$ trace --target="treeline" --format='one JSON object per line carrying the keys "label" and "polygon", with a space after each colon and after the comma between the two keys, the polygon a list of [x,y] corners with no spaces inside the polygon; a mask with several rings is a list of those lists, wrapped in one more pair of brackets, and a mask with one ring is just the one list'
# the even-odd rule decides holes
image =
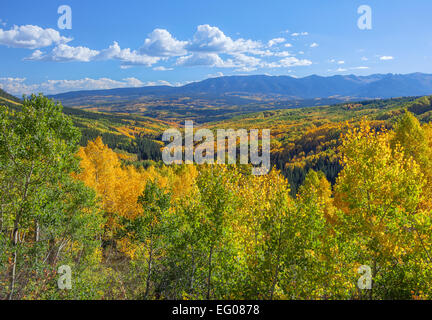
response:
{"label": "treeline", "polygon": [[102,132],[96,129],[81,127],[81,133],[80,146],[86,146],[88,142],[94,140],[98,137],[102,137],[103,141],[112,149],[118,149],[123,150],[127,152],[132,153],[137,155],[138,161],[145,160],[149,160],[158,161],[162,159],[161,147],[159,144],[152,140],[142,136],[138,136],[134,139],[127,137],[123,135],[119,135],[107,132]]}
{"label": "treeline", "polygon": [[291,190],[291,195],[295,196],[299,188],[303,183],[309,170],[319,171],[323,172],[328,180],[334,185],[337,177],[342,168],[340,164],[339,158],[336,153],[340,143],[340,138],[345,129],[341,125],[335,124],[324,125],[306,132],[299,138],[294,140],[294,142],[283,146],[279,151],[272,153],[272,162],[289,181]]}
{"label": "treeline", "polygon": [[[105,120],[109,121],[118,125],[127,125],[130,121],[123,119],[126,118],[122,115],[113,114],[97,112],[90,112],[75,108],[65,107],[64,106],[63,111],[66,115],[73,116],[77,116],[84,119],[96,120],[97,121]],[[133,119],[133,115],[128,115],[128,119]]]}
{"label": "treeline", "polygon": [[[337,146],[341,169],[333,187],[322,172],[309,171],[295,196],[291,196],[289,183],[277,169],[264,176],[253,176],[247,166],[203,165],[151,166],[146,169],[123,165],[120,156],[110,149],[100,137],[78,149],[79,132],[61,111],[61,107],[38,95],[24,101],[22,112],[13,113],[3,106],[0,110],[0,185],[1,195],[0,245],[0,297],[14,299],[431,299],[432,247],[432,125],[422,124],[409,112],[402,114],[393,129],[377,128],[366,121],[357,127],[347,126]],[[70,290],[59,290],[57,268],[66,265],[73,271]]]}
{"label": "treeline", "polygon": [[146,136],[142,134],[137,135],[133,138],[122,134],[117,134],[110,132],[104,132],[104,131],[89,127],[81,123],[82,119],[108,123],[113,132],[117,132],[117,130],[111,126],[126,126],[135,119],[134,115],[128,115],[127,119],[124,119],[125,116],[113,114],[89,112],[73,108],[64,108],[63,110],[64,114],[75,117],[74,125],[80,129],[81,133],[80,146],[86,146],[89,141],[94,140],[98,137],[101,136],[104,142],[112,149],[119,149],[137,155],[138,161],[147,160],[160,161],[161,157],[160,145],[154,141],[158,137],[152,136]]}
{"label": "treeline", "polygon": [[161,145],[151,140],[141,136],[133,140],[131,144],[130,144],[124,148],[127,152],[137,154],[138,158],[138,161],[147,160],[159,161],[163,159],[162,158]]}
{"label": "treeline", "polygon": [[102,132],[96,129],[79,126],[75,126],[79,128],[81,132],[80,145],[85,146],[89,143],[87,142],[94,140],[98,137],[101,136],[105,142],[110,148],[115,149],[117,148],[125,150],[127,148],[131,145],[133,139],[130,138],[123,135],[106,132]]}

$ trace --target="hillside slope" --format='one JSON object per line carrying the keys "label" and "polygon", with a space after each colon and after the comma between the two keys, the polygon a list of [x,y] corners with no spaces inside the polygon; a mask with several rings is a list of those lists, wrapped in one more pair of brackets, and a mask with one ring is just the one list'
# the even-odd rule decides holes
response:
{"label": "hillside slope", "polygon": [[19,105],[21,101],[21,100],[14,96],[8,93],[0,88],[0,102],[1,104],[12,105]]}

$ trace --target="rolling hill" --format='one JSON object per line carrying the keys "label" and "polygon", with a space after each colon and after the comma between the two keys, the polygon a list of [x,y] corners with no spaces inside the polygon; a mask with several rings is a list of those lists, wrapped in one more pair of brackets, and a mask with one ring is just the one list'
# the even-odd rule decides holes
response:
{"label": "rolling hill", "polygon": [[0,103],[2,104],[15,106],[20,104],[20,99],[8,93],[0,88]]}
{"label": "rolling hill", "polygon": [[314,75],[302,78],[296,78],[288,76],[268,76],[264,75],[246,76],[229,76],[209,79],[188,84],[181,87],[159,86],[149,87],[69,92],[51,96],[53,98],[62,102],[64,106],[96,111],[109,112],[135,113],[150,117],[171,121],[182,121],[186,119],[192,119],[198,122],[207,122],[228,119],[232,117],[248,113],[268,110],[287,109],[334,104],[342,102],[410,96],[422,96],[432,94],[432,74],[414,73],[412,74],[378,74],[367,76],[343,75],[325,77]]}
{"label": "rolling hill", "polygon": [[[256,112],[243,112],[235,105],[226,106],[223,110],[215,107],[212,111],[223,117],[209,117],[199,126],[214,131],[218,129],[271,129],[271,161],[289,180],[294,195],[309,169],[323,171],[330,182],[334,183],[337,175],[341,169],[336,151],[340,140],[340,135],[347,127],[347,123],[358,125],[363,118],[367,120],[375,127],[391,127],[405,109],[415,114],[422,123],[432,122],[432,95],[421,97],[406,97],[383,99],[372,99],[315,106],[300,107],[298,104],[295,109],[276,109],[276,104],[266,103],[267,108]],[[109,147],[127,155],[136,164],[145,165],[147,160],[160,160],[160,150],[162,146],[161,135],[166,128],[175,127],[182,128],[182,119],[195,116],[187,106],[183,106],[185,113],[176,118],[174,111],[169,116],[174,118],[172,122],[162,120],[144,115],[124,112],[99,112],[97,107],[87,108],[93,111],[68,107],[64,107],[63,112],[70,116],[82,133],[81,145],[86,145],[88,141],[100,136]],[[1,90],[0,95],[0,104],[18,104],[19,100]],[[397,89],[396,83],[402,78],[396,75],[389,78],[385,77],[380,80],[369,80],[393,84]],[[79,93],[69,93],[66,95],[76,95]],[[408,86],[401,88],[408,91]],[[232,112],[223,114],[228,110]],[[322,104],[326,100],[320,100]]]}

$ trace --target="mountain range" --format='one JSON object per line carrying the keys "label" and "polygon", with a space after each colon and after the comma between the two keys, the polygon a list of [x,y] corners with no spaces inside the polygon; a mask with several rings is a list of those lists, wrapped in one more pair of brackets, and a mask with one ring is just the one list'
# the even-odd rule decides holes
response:
{"label": "mountain range", "polygon": [[242,76],[227,76],[207,79],[199,82],[194,82],[180,87],[164,86],[157,86],[69,92],[50,96],[56,100],[60,100],[64,106],[94,111],[139,114],[143,116],[169,121],[181,121],[188,119],[203,122],[227,119],[237,115],[268,110],[287,109],[344,103],[350,101],[391,98],[407,96],[418,97],[432,94],[432,74],[413,73],[411,74],[376,74],[367,76],[341,75],[326,77],[314,75],[302,78],[297,78],[289,76],[270,76],[264,75]]}
{"label": "mountain range", "polygon": [[302,78],[297,78],[289,76],[271,76],[263,75],[241,76],[227,76],[207,79],[199,82],[194,82],[180,87],[162,86],[151,86],[135,88],[124,88],[104,90],[79,91],[63,93],[52,96],[53,98],[66,101],[70,99],[81,98],[87,96],[108,96],[127,97],[131,99],[149,95],[160,96],[211,96],[242,95],[276,97],[292,99],[310,99],[340,97],[365,98],[387,98],[405,96],[418,96],[432,94],[432,74],[412,73],[410,74],[375,74],[367,76],[345,75],[339,75],[327,77],[313,75]]}

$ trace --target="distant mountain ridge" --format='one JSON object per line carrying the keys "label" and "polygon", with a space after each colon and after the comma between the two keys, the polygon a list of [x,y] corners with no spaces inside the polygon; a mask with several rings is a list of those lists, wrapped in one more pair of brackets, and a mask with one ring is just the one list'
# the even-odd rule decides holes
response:
{"label": "distant mountain ridge", "polygon": [[364,98],[388,98],[406,96],[419,96],[432,94],[432,74],[413,73],[409,74],[375,74],[367,76],[345,75],[338,75],[327,77],[313,75],[302,78],[296,78],[289,76],[271,76],[263,75],[241,76],[224,76],[191,83],[180,87],[160,86],[133,88],[124,88],[104,90],[79,91],[62,93],[50,97],[64,101],[71,99],[82,98],[88,96],[114,96],[129,100],[146,96],[216,96],[232,96],[245,94],[247,95],[289,99],[311,99],[337,97]]}

